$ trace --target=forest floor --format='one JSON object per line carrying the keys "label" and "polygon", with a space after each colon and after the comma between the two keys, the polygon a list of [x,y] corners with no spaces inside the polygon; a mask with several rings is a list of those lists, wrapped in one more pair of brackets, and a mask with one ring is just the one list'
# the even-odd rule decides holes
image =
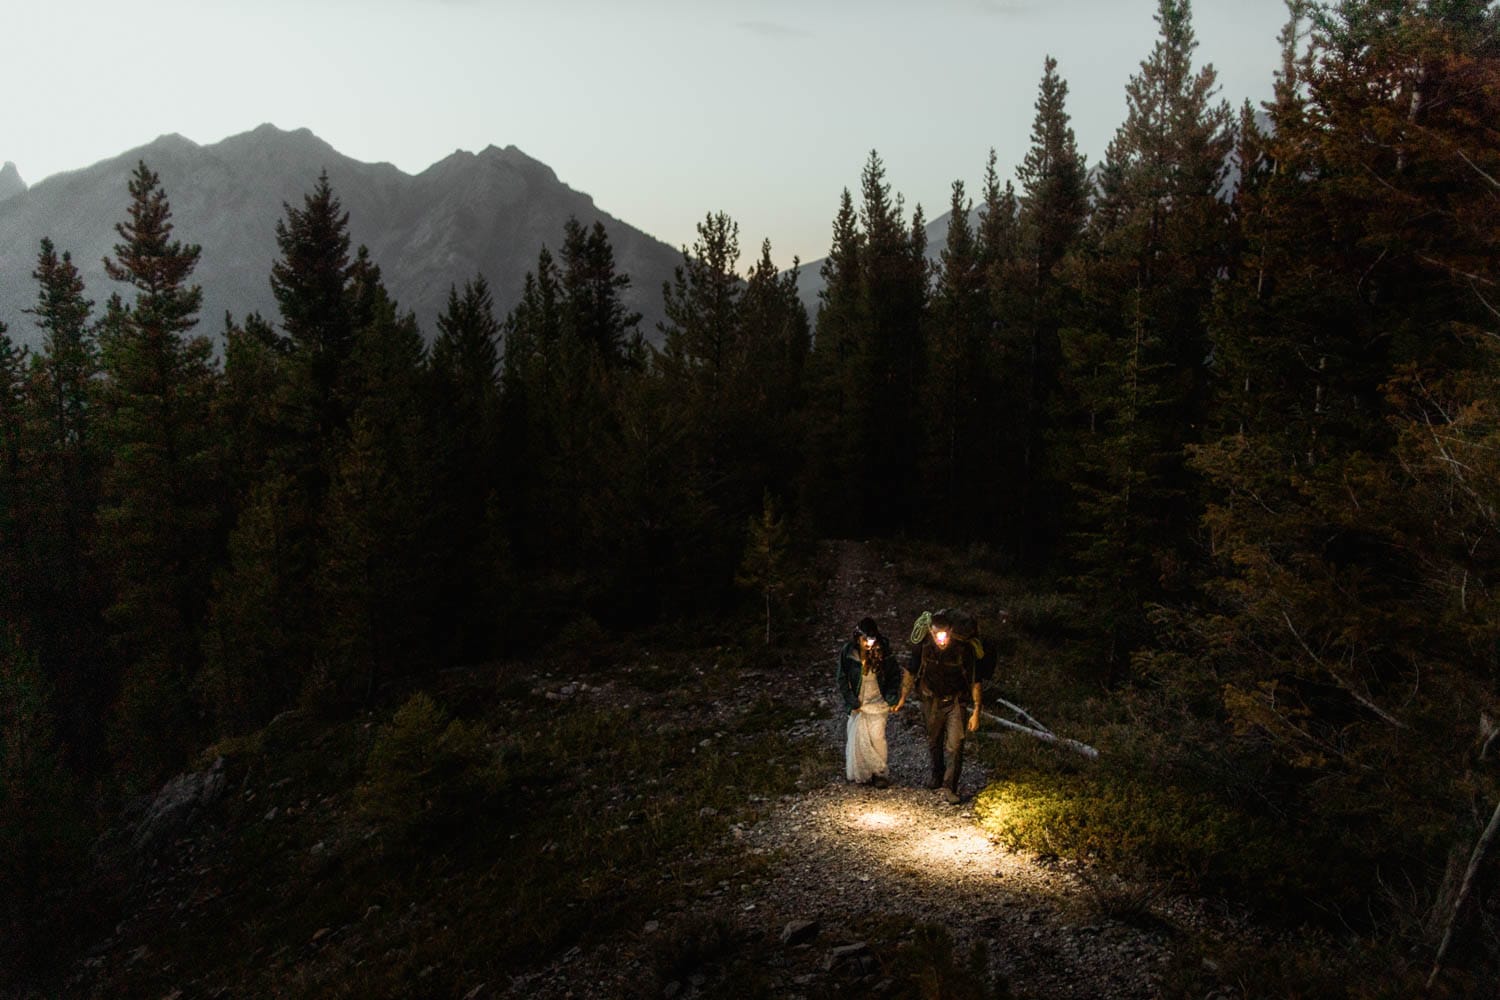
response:
{"label": "forest floor", "polygon": [[[290,712],[263,731],[210,750],[200,771],[129,810],[97,847],[95,884],[69,923],[48,934],[23,987],[0,986],[2,997],[420,997],[489,998],[887,997],[1150,998],[1169,995],[1174,970],[1211,964],[1220,944],[1254,937],[1240,909],[1114,875],[1091,863],[1017,853],[991,841],[974,816],[974,794],[1003,776],[1006,741],[1029,740],[986,723],[967,741],[959,805],[924,787],[928,763],[918,707],[909,704],[888,726],[892,785],[882,790],[844,780],[844,712],[833,682],[837,652],[859,618],[874,615],[899,652],[918,613],[965,603],[939,574],[919,571],[887,547],[847,541],[827,543],[818,562],[825,575],[802,644],[766,651],[736,635],[704,636],[674,625],[626,640],[585,639],[544,658],[450,670],[402,683],[360,716],[330,723]],[[409,824],[370,812],[371,748],[391,729],[394,706],[418,689],[484,733],[503,787],[439,812],[451,787],[429,775]],[[140,832],[172,788],[188,805],[147,843]]]}
{"label": "forest floor", "polygon": [[[1132,882],[1084,863],[1011,851],[993,842],[975,822],[972,800],[996,775],[988,741],[1027,738],[1004,733],[988,722],[966,741],[960,805],[925,787],[929,766],[920,708],[911,703],[889,723],[890,788],[879,789],[844,779],[845,714],[833,684],[833,664],[855,621],[872,614],[902,656],[911,622],[921,611],[952,605],[954,596],[904,577],[865,543],[832,542],[832,574],[818,600],[814,631],[825,643],[767,682],[780,686],[780,697],[826,710],[827,718],[795,722],[785,734],[816,746],[815,765],[795,793],[783,795],[759,823],[733,827],[724,849],[767,861],[752,880],[727,885],[674,919],[722,919],[727,910],[736,924],[753,926],[752,938],[784,946],[770,958],[769,996],[819,998],[844,991],[904,996],[914,984],[926,996],[1007,996],[1037,998],[1153,998],[1161,995],[1163,973],[1178,959],[1176,944],[1189,933],[1195,941],[1245,933],[1243,913],[1215,901],[1172,895],[1161,885]],[[628,941],[612,940],[512,982],[512,995],[567,998],[600,994],[581,985],[613,983],[622,995],[631,995],[628,978],[619,975]],[[724,995],[701,975],[666,984],[666,996]]]}

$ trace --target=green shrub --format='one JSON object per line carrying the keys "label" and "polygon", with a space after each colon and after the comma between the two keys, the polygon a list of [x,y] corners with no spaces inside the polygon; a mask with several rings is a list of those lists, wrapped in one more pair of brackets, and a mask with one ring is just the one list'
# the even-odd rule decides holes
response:
{"label": "green shrub", "polygon": [[426,692],[416,692],[395,713],[390,723],[380,727],[367,761],[365,779],[357,793],[364,815],[399,832],[450,822],[498,790],[504,781],[499,764],[486,744],[488,735],[482,726],[450,719]]}
{"label": "green shrub", "polygon": [[947,930],[939,925],[921,924],[914,929],[910,940],[902,945],[896,955],[895,970],[900,978],[911,984],[920,1000],[1007,1000],[1011,995],[1008,982],[1003,975],[991,972],[989,952],[984,941],[976,941],[965,955],[958,954]]}
{"label": "green shrub", "polygon": [[1052,773],[1038,769],[1018,771],[982,791],[975,801],[975,814],[982,827],[1005,845],[1047,855],[1094,858],[1117,870],[1144,870],[1200,890],[1226,891],[1288,915],[1305,911],[1315,897],[1325,906],[1342,902],[1352,878],[1348,865],[1354,860],[1339,845],[1318,841],[1232,807],[1208,790],[1161,784],[1148,775],[1129,775],[1102,769],[1071,773]]}

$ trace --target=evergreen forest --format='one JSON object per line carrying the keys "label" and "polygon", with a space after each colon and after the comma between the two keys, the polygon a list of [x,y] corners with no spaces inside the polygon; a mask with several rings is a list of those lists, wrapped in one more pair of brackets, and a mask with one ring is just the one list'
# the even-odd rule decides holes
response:
{"label": "evergreen forest", "polygon": [[[1500,968],[1500,583],[1500,11],[1484,0],[1291,0],[1272,102],[1231,107],[1195,42],[1189,0],[1158,0],[1156,42],[1127,86],[1124,119],[1101,158],[1087,161],[1070,128],[1065,67],[1039,55],[1031,138],[1011,183],[992,153],[976,190],[954,181],[946,243],[932,262],[922,206],[909,208],[874,150],[849,189],[830,193],[831,243],[815,312],[797,298],[797,264],[742,242],[735,220],[709,211],[663,295],[667,322],[644,332],[602,226],[573,222],[538,251],[519,301],[496,302],[483,275],[455,275],[445,311],[428,331],[388,293],[327,175],[273,221],[279,254],[268,274],[278,315],[201,316],[193,234],[177,230],[164,180],[142,161],[120,199],[107,288],[85,288],[67,247],[43,239],[34,256],[35,306],[0,325],[0,992],[47,980],[51,952],[100,911],[99,838],[171,778],[268,739],[277,726],[365,725],[372,740],[344,750],[367,817],[448,812],[407,835],[437,844],[476,801],[503,830],[524,760],[416,693],[449,670],[615,648],[641,635],[696,634],[793,662],[828,658],[806,631],[820,539],[873,539],[945,578],[1001,636],[1003,659],[1048,647],[1050,682],[1031,696],[1101,751],[1091,764],[1027,747],[1000,772],[1017,804],[998,832],[1020,847],[1099,861],[1242,903],[1284,934],[1273,958],[1241,957],[1237,996],[1491,996]],[[587,933],[565,920],[527,940],[560,951]],[[1193,964],[1168,995],[1210,996]],[[19,349],[6,328],[39,330],[39,349]],[[530,720],[561,710],[534,698]]]}

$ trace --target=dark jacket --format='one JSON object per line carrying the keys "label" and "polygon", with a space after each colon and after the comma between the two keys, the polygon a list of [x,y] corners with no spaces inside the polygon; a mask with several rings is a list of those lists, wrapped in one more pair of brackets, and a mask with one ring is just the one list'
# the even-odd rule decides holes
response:
{"label": "dark jacket", "polygon": [[911,651],[908,669],[917,676],[919,693],[924,697],[942,698],[969,695],[977,678],[975,652],[971,643],[956,636],[940,651],[929,635]]}
{"label": "dark jacket", "polygon": [[[859,706],[863,667],[857,642],[851,639],[845,643],[839,655],[836,677],[837,685],[847,711]],[[876,648],[881,654],[880,664],[877,668],[877,678],[882,696],[888,704],[895,704],[899,697],[901,684],[901,671],[895,659],[891,654],[887,640],[883,636],[878,639]]]}

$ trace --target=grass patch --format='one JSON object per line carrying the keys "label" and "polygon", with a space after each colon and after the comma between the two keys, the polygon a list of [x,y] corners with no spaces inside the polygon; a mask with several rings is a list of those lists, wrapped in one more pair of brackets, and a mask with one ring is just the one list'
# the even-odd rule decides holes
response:
{"label": "grass patch", "polygon": [[1158,783],[1149,775],[1127,775],[1104,769],[1072,771],[1029,769],[1010,772],[975,797],[975,817],[982,827],[1005,845],[1044,855],[1097,860],[1112,870],[1146,874],[1170,880],[1197,891],[1226,892],[1275,913],[1305,914],[1313,900],[1324,906],[1339,904],[1355,873],[1345,868],[1336,845],[1315,843],[1222,801],[1210,790]]}

